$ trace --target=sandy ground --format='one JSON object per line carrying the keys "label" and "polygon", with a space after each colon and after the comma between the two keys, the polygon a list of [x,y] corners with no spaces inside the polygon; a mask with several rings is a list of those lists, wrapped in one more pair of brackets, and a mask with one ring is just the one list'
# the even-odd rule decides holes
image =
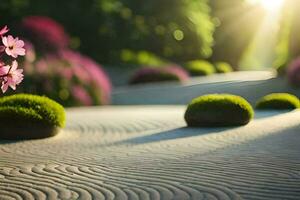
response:
{"label": "sandy ground", "polygon": [[192,99],[201,95],[212,93],[229,93],[239,95],[244,97],[253,104],[261,97],[267,94],[275,92],[288,92],[300,96],[300,90],[291,87],[284,78],[276,78],[276,73],[269,71],[254,71],[252,72],[237,72],[226,74],[219,74],[203,77],[194,78],[183,84],[171,83],[142,85],[138,86],[119,87],[114,90],[112,98],[113,100],[113,104],[120,105],[141,105],[145,104],[152,105],[185,104],[189,103]]}
{"label": "sandy ground", "polygon": [[57,136],[49,139],[13,142],[1,141],[0,150],[0,199],[134,199],[197,199],[300,199],[300,111],[288,112],[258,112],[255,119],[248,126],[228,128],[202,128],[194,129],[186,128],[183,118],[185,106],[118,106],[114,107],[75,108],[67,110],[67,127]]}

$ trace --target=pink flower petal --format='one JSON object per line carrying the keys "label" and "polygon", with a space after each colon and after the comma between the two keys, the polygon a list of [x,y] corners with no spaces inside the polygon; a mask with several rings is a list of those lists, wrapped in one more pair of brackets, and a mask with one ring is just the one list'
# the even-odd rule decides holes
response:
{"label": "pink flower petal", "polygon": [[6,47],[2,45],[0,47],[0,52],[1,52],[5,51]]}
{"label": "pink flower petal", "polygon": [[24,45],[24,41],[22,40],[17,40],[17,37],[16,39],[15,46],[19,48],[22,48]]}
{"label": "pink flower petal", "polygon": [[8,85],[14,90],[16,90],[16,85],[12,84]]}
{"label": "pink flower petal", "polygon": [[15,54],[23,56],[25,55],[25,49],[23,48],[16,48],[14,52],[15,52]]}
{"label": "pink flower petal", "polygon": [[5,93],[6,92],[8,88],[8,84],[4,82],[3,81],[1,88],[2,92]]}
{"label": "pink flower petal", "polygon": [[17,70],[18,64],[18,63],[15,59],[12,63],[12,66],[11,71],[13,71]]}
{"label": "pink flower petal", "polygon": [[7,40],[7,46],[6,44],[7,47],[12,46],[14,45],[15,41],[15,39],[10,35],[8,35]]}
{"label": "pink flower petal", "polygon": [[17,58],[17,56],[13,51],[8,48],[5,49],[6,54],[15,58]]}
{"label": "pink flower petal", "polygon": [[11,66],[2,66],[4,67],[0,67],[0,76],[3,76],[8,74],[10,67]]}
{"label": "pink flower petal", "polygon": [[4,26],[0,31],[0,36],[1,36],[7,33],[9,30],[7,26]]}
{"label": "pink flower petal", "polygon": [[3,45],[7,47],[8,45],[7,41],[7,37],[3,37],[2,39],[2,43],[5,44]]}

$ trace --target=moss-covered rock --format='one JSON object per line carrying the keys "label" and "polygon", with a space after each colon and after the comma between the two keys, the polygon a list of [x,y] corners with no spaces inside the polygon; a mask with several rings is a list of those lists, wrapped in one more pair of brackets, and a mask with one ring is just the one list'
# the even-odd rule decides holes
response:
{"label": "moss-covered rock", "polygon": [[184,117],[188,126],[195,127],[209,127],[232,126],[246,125],[254,116],[254,112],[251,105],[242,97],[228,94],[209,94],[211,95],[206,95],[193,99],[191,103],[188,106]]}
{"label": "moss-covered rock", "polygon": [[64,127],[65,123],[65,113],[64,109],[61,105],[50,99],[46,97],[39,96],[26,94],[18,94],[14,95],[0,98],[0,139],[33,139],[44,138],[56,135],[60,128]]}
{"label": "moss-covered rock", "polygon": [[233,71],[233,69],[231,65],[225,62],[218,62],[216,63],[215,64],[216,72],[219,73],[228,73]]}
{"label": "moss-covered rock", "polygon": [[186,68],[192,77],[193,76],[205,76],[210,75],[215,73],[215,69],[213,65],[210,63],[206,61],[202,60],[194,60],[196,61],[191,61],[185,64]]}
{"label": "moss-covered rock", "polygon": [[263,97],[256,103],[256,109],[277,110],[281,110],[296,109],[300,107],[300,103],[299,99],[295,96],[287,93],[272,93],[274,94],[270,94]]}

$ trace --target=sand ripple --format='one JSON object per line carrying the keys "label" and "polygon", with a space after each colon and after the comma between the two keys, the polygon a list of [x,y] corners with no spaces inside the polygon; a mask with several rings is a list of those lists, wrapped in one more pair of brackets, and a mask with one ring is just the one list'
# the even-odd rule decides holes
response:
{"label": "sand ripple", "polygon": [[233,128],[203,129],[187,129],[183,120],[184,107],[178,106],[156,106],[142,107],[114,107],[79,109],[69,109],[66,129],[56,137],[47,139],[39,140],[11,142],[1,141],[0,150],[0,199],[122,199],[176,199],[180,200],[189,199],[201,200],[212,199],[300,199],[300,112],[285,113],[274,115],[264,113],[250,124],[244,127]]}

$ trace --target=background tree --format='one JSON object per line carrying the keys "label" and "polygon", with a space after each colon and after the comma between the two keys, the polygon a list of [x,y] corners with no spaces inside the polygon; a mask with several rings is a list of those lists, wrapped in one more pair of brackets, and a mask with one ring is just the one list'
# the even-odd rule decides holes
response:
{"label": "background tree", "polygon": [[11,23],[20,21],[24,15],[45,15],[53,18],[64,25],[71,36],[71,45],[75,48],[103,63],[120,63],[120,52],[125,49],[138,50],[145,50],[153,53],[161,57],[176,61],[184,61],[199,58],[206,58],[210,56],[212,51],[214,24],[211,19],[208,0],[153,0],[149,1],[131,0],[75,0],[71,1],[51,0],[36,1],[32,0],[2,0],[0,7],[0,11],[5,14],[2,19],[2,23]]}

